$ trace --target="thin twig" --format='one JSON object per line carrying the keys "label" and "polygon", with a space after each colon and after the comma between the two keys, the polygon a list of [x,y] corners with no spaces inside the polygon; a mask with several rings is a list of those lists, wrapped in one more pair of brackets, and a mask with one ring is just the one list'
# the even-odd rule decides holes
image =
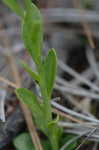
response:
{"label": "thin twig", "polygon": [[17,85],[16,84],[12,82],[7,79],[5,79],[5,78],[0,76],[0,81],[8,85],[9,86],[14,87],[12,88],[17,88]]}

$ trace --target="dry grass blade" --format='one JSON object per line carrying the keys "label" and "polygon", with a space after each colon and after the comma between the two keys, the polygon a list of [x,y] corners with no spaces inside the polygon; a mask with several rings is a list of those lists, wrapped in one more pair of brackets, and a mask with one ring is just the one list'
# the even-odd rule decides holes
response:
{"label": "dry grass blade", "polygon": [[72,23],[79,23],[82,21],[82,17],[85,21],[86,20],[90,23],[99,23],[99,16],[97,12],[93,11],[94,12],[87,10],[85,15],[83,15],[81,10],[79,9],[80,10],[76,10],[73,8],[65,8],[67,9],[63,8],[49,8],[47,9],[41,9],[41,11],[43,14],[43,16],[48,23],[61,23],[59,22],[63,23],[61,22],[65,23],[63,22],[69,23],[67,22]]}
{"label": "dry grass blade", "polygon": [[[88,23],[86,23],[86,21],[82,19],[81,23],[84,29],[85,34],[88,40],[89,44],[93,50],[94,48],[95,50],[95,45],[92,35],[92,31],[91,33],[90,27]],[[94,71],[98,79],[99,79],[99,76],[98,73],[99,75],[98,71],[95,59],[94,54],[93,55],[92,51],[87,51],[87,57],[89,62],[92,67],[92,68]],[[76,150],[80,150],[79,149],[86,141],[96,130],[98,128],[94,128],[82,142],[76,149]],[[80,4],[78,0],[74,0],[73,3],[74,1],[74,6],[78,8],[79,8],[79,4]],[[82,11],[82,15],[84,16],[85,15],[85,11],[83,9]]]}
{"label": "dry grass blade", "polygon": [[62,112],[56,109],[53,109],[53,112],[59,115],[68,119],[72,121],[77,122],[81,124],[84,122],[80,120],[73,117]]}
{"label": "dry grass blade", "polygon": [[99,92],[99,88],[93,83],[92,83],[87,79],[82,76],[71,68],[66,64],[64,64],[60,59],[58,62],[59,67],[64,71],[68,73],[75,78],[80,81],[80,82],[85,84],[92,88],[94,90],[98,92]]}
{"label": "dry grass blade", "polygon": [[[89,68],[82,72],[81,75],[82,76],[87,79],[87,77],[90,81],[94,76],[94,72],[93,72],[91,67],[89,67]],[[79,85],[80,81],[79,80],[75,78],[76,79],[73,79],[69,82],[75,85]]]}
{"label": "dry grass blade", "polygon": [[57,76],[56,80],[56,84],[57,83],[61,85],[73,88],[79,88],[79,86],[74,85],[71,83],[70,83],[64,79],[60,77]]}
{"label": "dry grass blade", "polygon": [[86,116],[80,113],[78,113],[63,106],[53,101],[51,102],[52,106],[53,106],[63,112],[69,114],[69,115],[74,117],[74,116],[83,120],[96,123],[99,123],[99,120],[96,119],[92,117]]}
{"label": "dry grass blade", "polygon": [[[95,48],[95,44],[93,40],[92,35],[89,24],[84,22],[83,20],[82,25],[84,29],[85,32],[85,36],[86,35],[89,42],[89,44],[94,50]],[[83,15],[85,14],[84,10],[83,13],[82,11]]]}
{"label": "dry grass blade", "polygon": [[69,94],[73,95],[86,97],[94,99],[98,101],[99,101],[99,94],[96,94],[96,93],[85,90],[84,90],[80,88],[74,88],[63,86],[62,86],[55,84],[55,87],[54,88],[62,92],[67,92]]}
{"label": "dry grass blade", "polygon": [[[93,50],[94,48],[95,50],[95,44],[93,39],[92,34],[90,27],[91,26],[87,23],[89,22],[85,22],[87,21],[83,18],[85,17],[83,17],[81,21],[81,25],[82,25],[86,36],[88,40],[89,44]],[[79,8],[80,6],[80,2],[77,0],[72,1],[74,2],[74,6],[75,8]],[[81,9],[80,7],[82,16],[84,16],[86,15],[86,10],[85,9]]]}
{"label": "dry grass blade", "polygon": [[83,128],[92,128],[92,129],[96,127],[97,125],[98,127],[98,123],[91,122],[93,123],[89,122],[83,122],[79,123],[78,121],[78,123],[72,122],[63,121],[59,121],[58,124],[60,126],[66,128],[74,128],[72,129],[76,128],[75,129],[82,127],[81,128],[85,127]]}
{"label": "dry grass blade", "polygon": [[64,149],[68,148],[68,146],[74,143],[74,142],[87,134],[87,132],[86,132],[82,134],[78,136],[77,136],[70,140],[65,144],[64,144],[60,150],[64,150]]}
{"label": "dry grass blade", "polygon": [[36,131],[36,128],[33,122],[31,113],[25,104],[20,104],[23,112],[24,114],[25,119],[27,124],[28,129],[31,136],[32,141],[36,149],[37,150],[43,150],[42,146],[39,139],[38,135]]}
{"label": "dry grass blade", "polygon": [[[65,99],[67,100],[75,107],[77,111],[80,111],[85,114],[94,118],[96,117],[92,115],[89,110],[86,109],[86,111],[84,107],[84,110],[82,106],[79,102],[79,100],[78,102],[76,98],[73,98],[75,97],[66,93],[62,92],[62,95],[67,98]],[[88,97],[86,102],[88,102],[88,105],[90,101],[91,103],[91,99],[88,100]],[[85,101],[87,99],[84,98],[83,100]]]}
{"label": "dry grass blade", "polygon": [[96,130],[98,128],[95,128],[91,131],[90,132],[87,136],[82,142],[75,150],[79,150],[81,147],[88,139]]}

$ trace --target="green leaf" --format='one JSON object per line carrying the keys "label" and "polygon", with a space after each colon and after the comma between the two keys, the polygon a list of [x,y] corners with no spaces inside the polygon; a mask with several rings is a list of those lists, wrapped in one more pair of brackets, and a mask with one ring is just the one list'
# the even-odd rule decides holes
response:
{"label": "green leaf", "polygon": [[16,88],[16,93],[18,97],[23,103],[27,104],[29,108],[34,112],[32,113],[37,113],[37,115],[40,111],[41,112],[40,104],[39,103],[35,94],[33,94],[30,90],[23,88],[18,88],[17,90]]}
{"label": "green leaf", "polygon": [[59,119],[59,115],[57,115],[57,117],[55,119],[48,123],[48,125],[49,127],[54,125],[58,123]]}
{"label": "green leaf", "polygon": [[43,42],[43,33],[42,22],[42,18],[38,9],[35,5],[32,5],[32,10],[31,8],[29,13],[27,12],[25,13],[22,26],[22,35],[25,46],[29,52],[36,64],[39,64],[41,55],[41,51]]}
{"label": "green leaf", "polygon": [[49,139],[51,143],[53,150],[58,150],[59,148],[59,144],[62,133],[62,129],[61,131],[62,128],[60,128],[56,125],[58,124],[53,124],[55,125],[50,126],[49,131]]}
{"label": "green leaf", "polygon": [[44,150],[51,150],[51,146],[49,141],[47,140],[43,140],[41,141],[44,148]]}
{"label": "green leaf", "polygon": [[21,63],[26,72],[30,75],[32,79],[38,82],[39,82],[39,75],[32,71],[31,69],[26,63],[22,62]]}
{"label": "green leaf", "polygon": [[[39,9],[36,5],[32,3],[30,9],[29,9],[32,14],[31,15],[33,18],[33,20],[41,20],[42,22],[42,18],[41,13]],[[27,0],[29,1],[31,0]]]}
{"label": "green leaf", "polygon": [[56,53],[54,49],[51,49],[48,54],[48,55],[45,60],[44,65],[45,74],[46,84],[49,97],[50,95],[51,97],[52,90],[53,88],[56,75],[57,64],[57,60]]}
{"label": "green leaf", "polygon": [[20,88],[16,89],[16,94],[19,99],[21,102],[26,104],[30,109],[34,118],[35,118],[35,121],[38,127],[44,132],[46,128],[46,120],[45,120],[43,111],[42,107],[39,103],[35,94],[34,94],[30,91],[24,88]]}
{"label": "green leaf", "polygon": [[16,149],[19,150],[35,150],[34,146],[33,145],[30,137],[28,133],[22,133],[22,134],[16,137],[13,142]]}
{"label": "green leaf", "polygon": [[[15,138],[14,138],[13,142],[16,149],[19,150],[35,150],[34,145],[33,146],[32,141],[30,135],[27,133],[22,133],[22,134],[18,136]],[[44,148],[44,150],[51,150],[51,148],[50,144],[48,140],[41,140],[42,144],[42,145]]]}
{"label": "green leaf", "polygon": [[24,11],[20,6],[17,1],[18,0],[3,0],[4,3],[13,11],[19,16],[22,17],[24,16]]}

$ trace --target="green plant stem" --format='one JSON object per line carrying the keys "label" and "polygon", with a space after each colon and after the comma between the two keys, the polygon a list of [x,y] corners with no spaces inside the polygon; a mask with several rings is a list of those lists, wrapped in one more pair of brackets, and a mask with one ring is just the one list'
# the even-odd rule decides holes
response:
{"label": "green plant stem", "polygon": [[41,79],[40,85],[41,93],[43,100],[45,113],[47,123],[48,123],[52,120],[52,116],[51,112],[53,112],[51,110],[50,97],[49,98],[47,92],[46,88],[43,83],[44,83],[43,80],[42,76]]}
{"label": "green plant stem", "polygon": [[[42,72],[40,66],[42,65],[38,65],[36,66],[39,74],[40,80],[40,84],[41,94],[43,99],[45,114],[46,126],[48,130],[48,133],[46,133],[48,137],[52,147],[52,150],[58,150],[58,143],[56,135],[52,132],[52,129],[51,131],[49,126],[48,128],[48,122],[49,124],[52,120],[52,110],[50,100],[51,99],[48,95],[46,87],[47,86],[43,83],[45,83],[44,79],[45,81],[44,74],[40,73]],[[39,62],[40,64],[42,63],[40,62]]]}
{"label": "green plant stem", "polygon": [[49,138],[52,148],[52,150],[59,150],[59,145],[57,141],[57,139],[53,139],[51,135],[51,138]]}
{"label": "green plant stem", "polygon": [[27,11],[30,11],[31,9],[31,2],[32,4],[31,0],[24,0],[25,8],[26,6]]}

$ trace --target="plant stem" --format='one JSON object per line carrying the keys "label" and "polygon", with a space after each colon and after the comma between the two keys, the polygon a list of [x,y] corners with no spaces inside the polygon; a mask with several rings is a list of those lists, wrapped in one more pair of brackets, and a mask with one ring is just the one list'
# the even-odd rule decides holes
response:
{"label": "plant stem", "polygon": [[59,145],[57,139],[55,135],[51,135],[49,138],[52,148],[52,150],[58,150],[59,149]]}
{"label": "plant stem", "polygon": [[[52,116],[51,111],[52,113],[51,109],[50,98],[48,96],[46,88],[43,83],[42,81],[40,85],[41,93],[43,98],[44,108],[46,117],[46,121],[49,122],[52,120]],[[42,80],[42,79],[41,78],[41,80]]]}
{"label": "plant stem", "polygon": [[39,60],[39,64],[36,64],[36,66],[40,79],[40,83],[39,84],[41,92],[42,98],[43,98],[44,108],[43,108],[45,111],[45,117],[47,124],[52,120],[52,111],[50,101],[50,97],[48,95],[45,81],[46,80],[45,77],[44,69],[43,71],[41,65],[42,67],[42,62],[43,61]]}
{"label": "plant stem", "polygon": [[48,132],[46,134],[48,137],[52,147],[52,150],[58,150],[59,148],[59,143],[58,145],[59,139],[58,141],[57,135],[55,131],[57,127],[57,125],[54,125],[51,129],[48,125],[52,120],[53,122],[52,117],[52,110],[50,101],[51,97],[49,96],[48,95],[45,78],[45,74],[43,69],[42,66],[42,60],[40,60],[38,65],[36,64],[37,69],[40,79],[40,84],[39,82],[40,86],[39,84],[41,92],[41,93],[43,100],[44,105],[45,117],[46,123],[46,127],[48,130]]}
{"label": "plant stem", "polygon": [[24,0],[25,8],[26,6],[27,11],[30,11],[31,9],[31,2],[32,4],[31,0]]}

